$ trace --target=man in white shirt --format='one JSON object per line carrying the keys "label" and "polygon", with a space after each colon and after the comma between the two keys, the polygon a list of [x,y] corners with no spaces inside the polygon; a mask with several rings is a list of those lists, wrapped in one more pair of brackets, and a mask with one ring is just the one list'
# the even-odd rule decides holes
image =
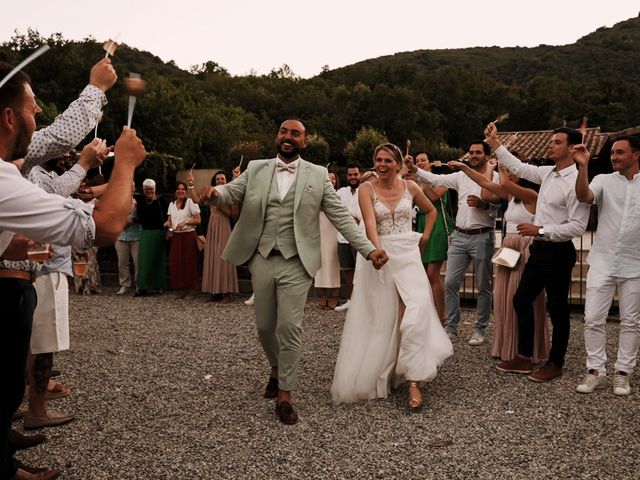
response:
{"label": "man in white shirt", "polygon": [[[114,243],[125,224],[131,206],[130,187],[135,169],[146,158],[146,151],[134,131],[126,128],[116,144],[116,160],[110,183],[99,205],[94,208],[82,202],[47,193],[21,176],[17,166],[9,162],[26,155],[36,125],[35,116],[41,111],[37,104],[27,76],[19,72],[0,88],[0,231],[9,230],[38,241],[74,245],[78,247]],[[55,478],[60,473],[52,469],[35,475],[18,468],[8,450],[8,437],[13,414],[21,402],[24,391],[24,373],[36,297],[29,271],[2,269],[0,273],[0,298],[5,314],[0,325],[0,376],[3,380],[3,393],[0,397],[0,479],[17,478],[22,480]],[[6,77],[13,68],[9,65],[0,61],[0,80]],[[10,244],[23,240],[19,236],[9,244],[9,252],[16,253]],[[9,260],[22,260],[25,256],[12,256]],[[0,255],[0,260],[8,253],[6,248]]]}
{"label": "man in white shirt", "polygon": [[[337,233],[338,249],[338,254],[342,284],[346,288],[347,294],[347,301],[343,304],[335,307],[335,311],[342,312],[348,310],[349,306],[349,300],[353,287],[353,281],[357,256],[357,252],[348,242],[340,232]],[[336,193],[345,207],[358,224],[361,218],[358,197],[358,190],[363,170],[362,166],[356,162],[350,162],[346,167],[347,181],[348,185],[337,190]]]}
{"label": "man in white shirt", "polygon": [[587,356],[586,364],[588,372],[576,390],[581,393],[591,393],[596,389],[606,387],[606,319],[617,288],[620,314],[620,328],[618,353],[613,382],[613,393],[617,395],[629,395],[632,391],[628,380],[635,366],[640,340],[640,138],[629,136],[617,138],[611,149],[611,161],[614,172],[595,176],[588,184],[588,168],[589,154],[583,147],[575,158],[579,168],[575,186],[577,199],[598,206],[598,227],[588,258],[590,267],[588,272],[585,311],[585,345]]}
{"label": "man in white shirt", "polygon": [[[564,126],[555,130],[549,145],[549,157],[556,166],[536,166],[522,162],[510,153],[498,140],[496,126],[492,122],[485,130],[486,139],[493,149],[499,161],[515,175],[541,185],[533,224],[521,224],[517,226],[519,235],[535,237],[530,249],[531,254],[525,266],[522,278],[513,299],[513,303],[518,319],[518,354],[513,360],[501,362],[495,366],[498,370],[510,373],[529,374],[529,380],[540,382],[548,381],[561,376],[569,339],[570,325],[568,298],[572,269],[576,261],[576,253],[572,239],[581,236],[586,229],[589,213],[589,205],[578,201],[575,194],[575,182],[577,174],[574,157],[579,151],[582,135],[576,130]],[[553,329],[551,350],[547,363],[540,369],[533,373],[531,357],[533,352],[534,330],[533,302],[544,288],[547,295],[547,306]]]}
{"label": "man in white shirt", "polygon": [[[460,319],[460,307],[459,290],[469,265],[473,260],[475,285],[478,290],[476,320],[469,344],[473,346],[480,346],[485,342],[484,332],[489,322],[492,299],[492,269],[491,260],[494,252],[495,238],[494,231],[496,207],[481,198],[482,188],[462,172],[443,175],[437,175],[415,167],[411,160],[405,163],[411,172],[417,172],[417,179],[424,181],[433,187],[441,186],[456,190],[458,194],[458,210],[455,223],[455,230],[451,237],[451,243],[447,253],[447,261],[445,277],[445,298],[447,318],[445,329],[451,336],[456,335]],[[487,174],[490,148],[484,141],[474,141],[469,148],[468,165],[482,174]],[[497,172],[493,172],[492,180],[498,184],[499,178]]]}

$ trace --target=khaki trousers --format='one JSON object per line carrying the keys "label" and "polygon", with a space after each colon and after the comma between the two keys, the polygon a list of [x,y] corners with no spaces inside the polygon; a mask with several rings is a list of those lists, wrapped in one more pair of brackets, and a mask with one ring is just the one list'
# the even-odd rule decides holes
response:
{"label": "khaki trousers", "polygon": [[256,324],[259,340],[271,366],[278,368],[279,389],[286,391],[292,391],[297,383],[297,369],[302,347],[302,323],[305,304],[312,279],[305,270],[298,256],[286,259],[279,255],[272,255],[265,258],[257,252],[249,263],[255,297]]}

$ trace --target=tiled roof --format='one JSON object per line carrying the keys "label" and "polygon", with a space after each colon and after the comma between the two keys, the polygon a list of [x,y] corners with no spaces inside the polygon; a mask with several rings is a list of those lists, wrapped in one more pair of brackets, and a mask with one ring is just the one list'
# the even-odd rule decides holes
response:
{"label": "tiled roof", "polygon": [[[499,140],[510,150],[517,150],[526,160],[536,163],[545,163],[548,159],[548,146],[553,134],[553,130],[546,130],[543,131],[503,132],[498,133]],[[594,127],[592,128],[587,128],[586,137],[586,145],[592,157],[598,156],[609,135],[601,133],[600,127]],[[468,153],[461,157],[462,161],[468,157]]]}

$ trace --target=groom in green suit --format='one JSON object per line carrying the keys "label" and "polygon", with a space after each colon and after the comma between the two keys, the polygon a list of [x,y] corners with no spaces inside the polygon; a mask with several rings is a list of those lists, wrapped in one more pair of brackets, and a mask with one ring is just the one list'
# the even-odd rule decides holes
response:
{"label": "groom in green suit", "polygon": [[241,213],[223,254],[225,260],[238,266],[248,261],[255,297],[256,324],[260,342],[271,366],[271,373],[265,393],[266,398],[277,398],[276,411],[281,423],[296,424],[298,416],[291,403],[291,392],[297,384],[297,369],[302,343],[302,319],[307,296],[313,277],[320,265],[320,241],[319,214],[322,210],[336,228],[357,251],[379,268],[388,260],[385,251],[375,248],[356,224],[337,196],[329,180],[326,168],[307,162],[299,154],[307,145],[307,132],[302,120],[290,119],[282,123],[276,138],[277,158],[251,161],[245,171],[230,184],[210,188],[209,197],[217,204],[242,203]]}

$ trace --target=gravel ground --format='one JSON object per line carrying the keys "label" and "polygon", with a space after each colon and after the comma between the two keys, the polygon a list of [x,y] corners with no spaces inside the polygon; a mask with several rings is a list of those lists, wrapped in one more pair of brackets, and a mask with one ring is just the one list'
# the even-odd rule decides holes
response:
{"label": "gravel ground", "polygon": [[[406,388],[401,388],[388,399],[333,407],[328,393],[345,314],[321,310],[310,300],[305,317],[304,355],[300,369],[300,384],[293,400],[301,418],[297,426],[282,426],[275,417],[274,401],[261,398],[269,370],[256,338],[253,309],[239,301],[226,305],[213,304],[200,297],[183,300],[171,295],[137,298],[109,293],[97,296],[71,295],[72,350],[56,356],[56,366],[63,371],[62,381],[75,390],[70,397],[50,403],[51,410],[75,412],[77,419],[68,425],[44,430],[50,441],[17,456],[28,464],[61,468],[65,479],[125,479],[416,478],[461,479],[638,478],[640,436],[638,375],[632,377],[633,394],[628,398],[615,397],[609,387],[590,395],[575,394],[575,387],[584,374],[581,316],[573,318],[570,348],[564,376],[549,384],[536,384],[521,376],[497,373],[487,345],[473,348],[465,343],[471,329],[472,312],[465,312],[459,340],[454,345],[455,355],[447,361],[436,380],[425,388],[426,407],[420,414],[409,414],[405,408]],[[609,358],[615,359],[618,323],[607,324]]]}

